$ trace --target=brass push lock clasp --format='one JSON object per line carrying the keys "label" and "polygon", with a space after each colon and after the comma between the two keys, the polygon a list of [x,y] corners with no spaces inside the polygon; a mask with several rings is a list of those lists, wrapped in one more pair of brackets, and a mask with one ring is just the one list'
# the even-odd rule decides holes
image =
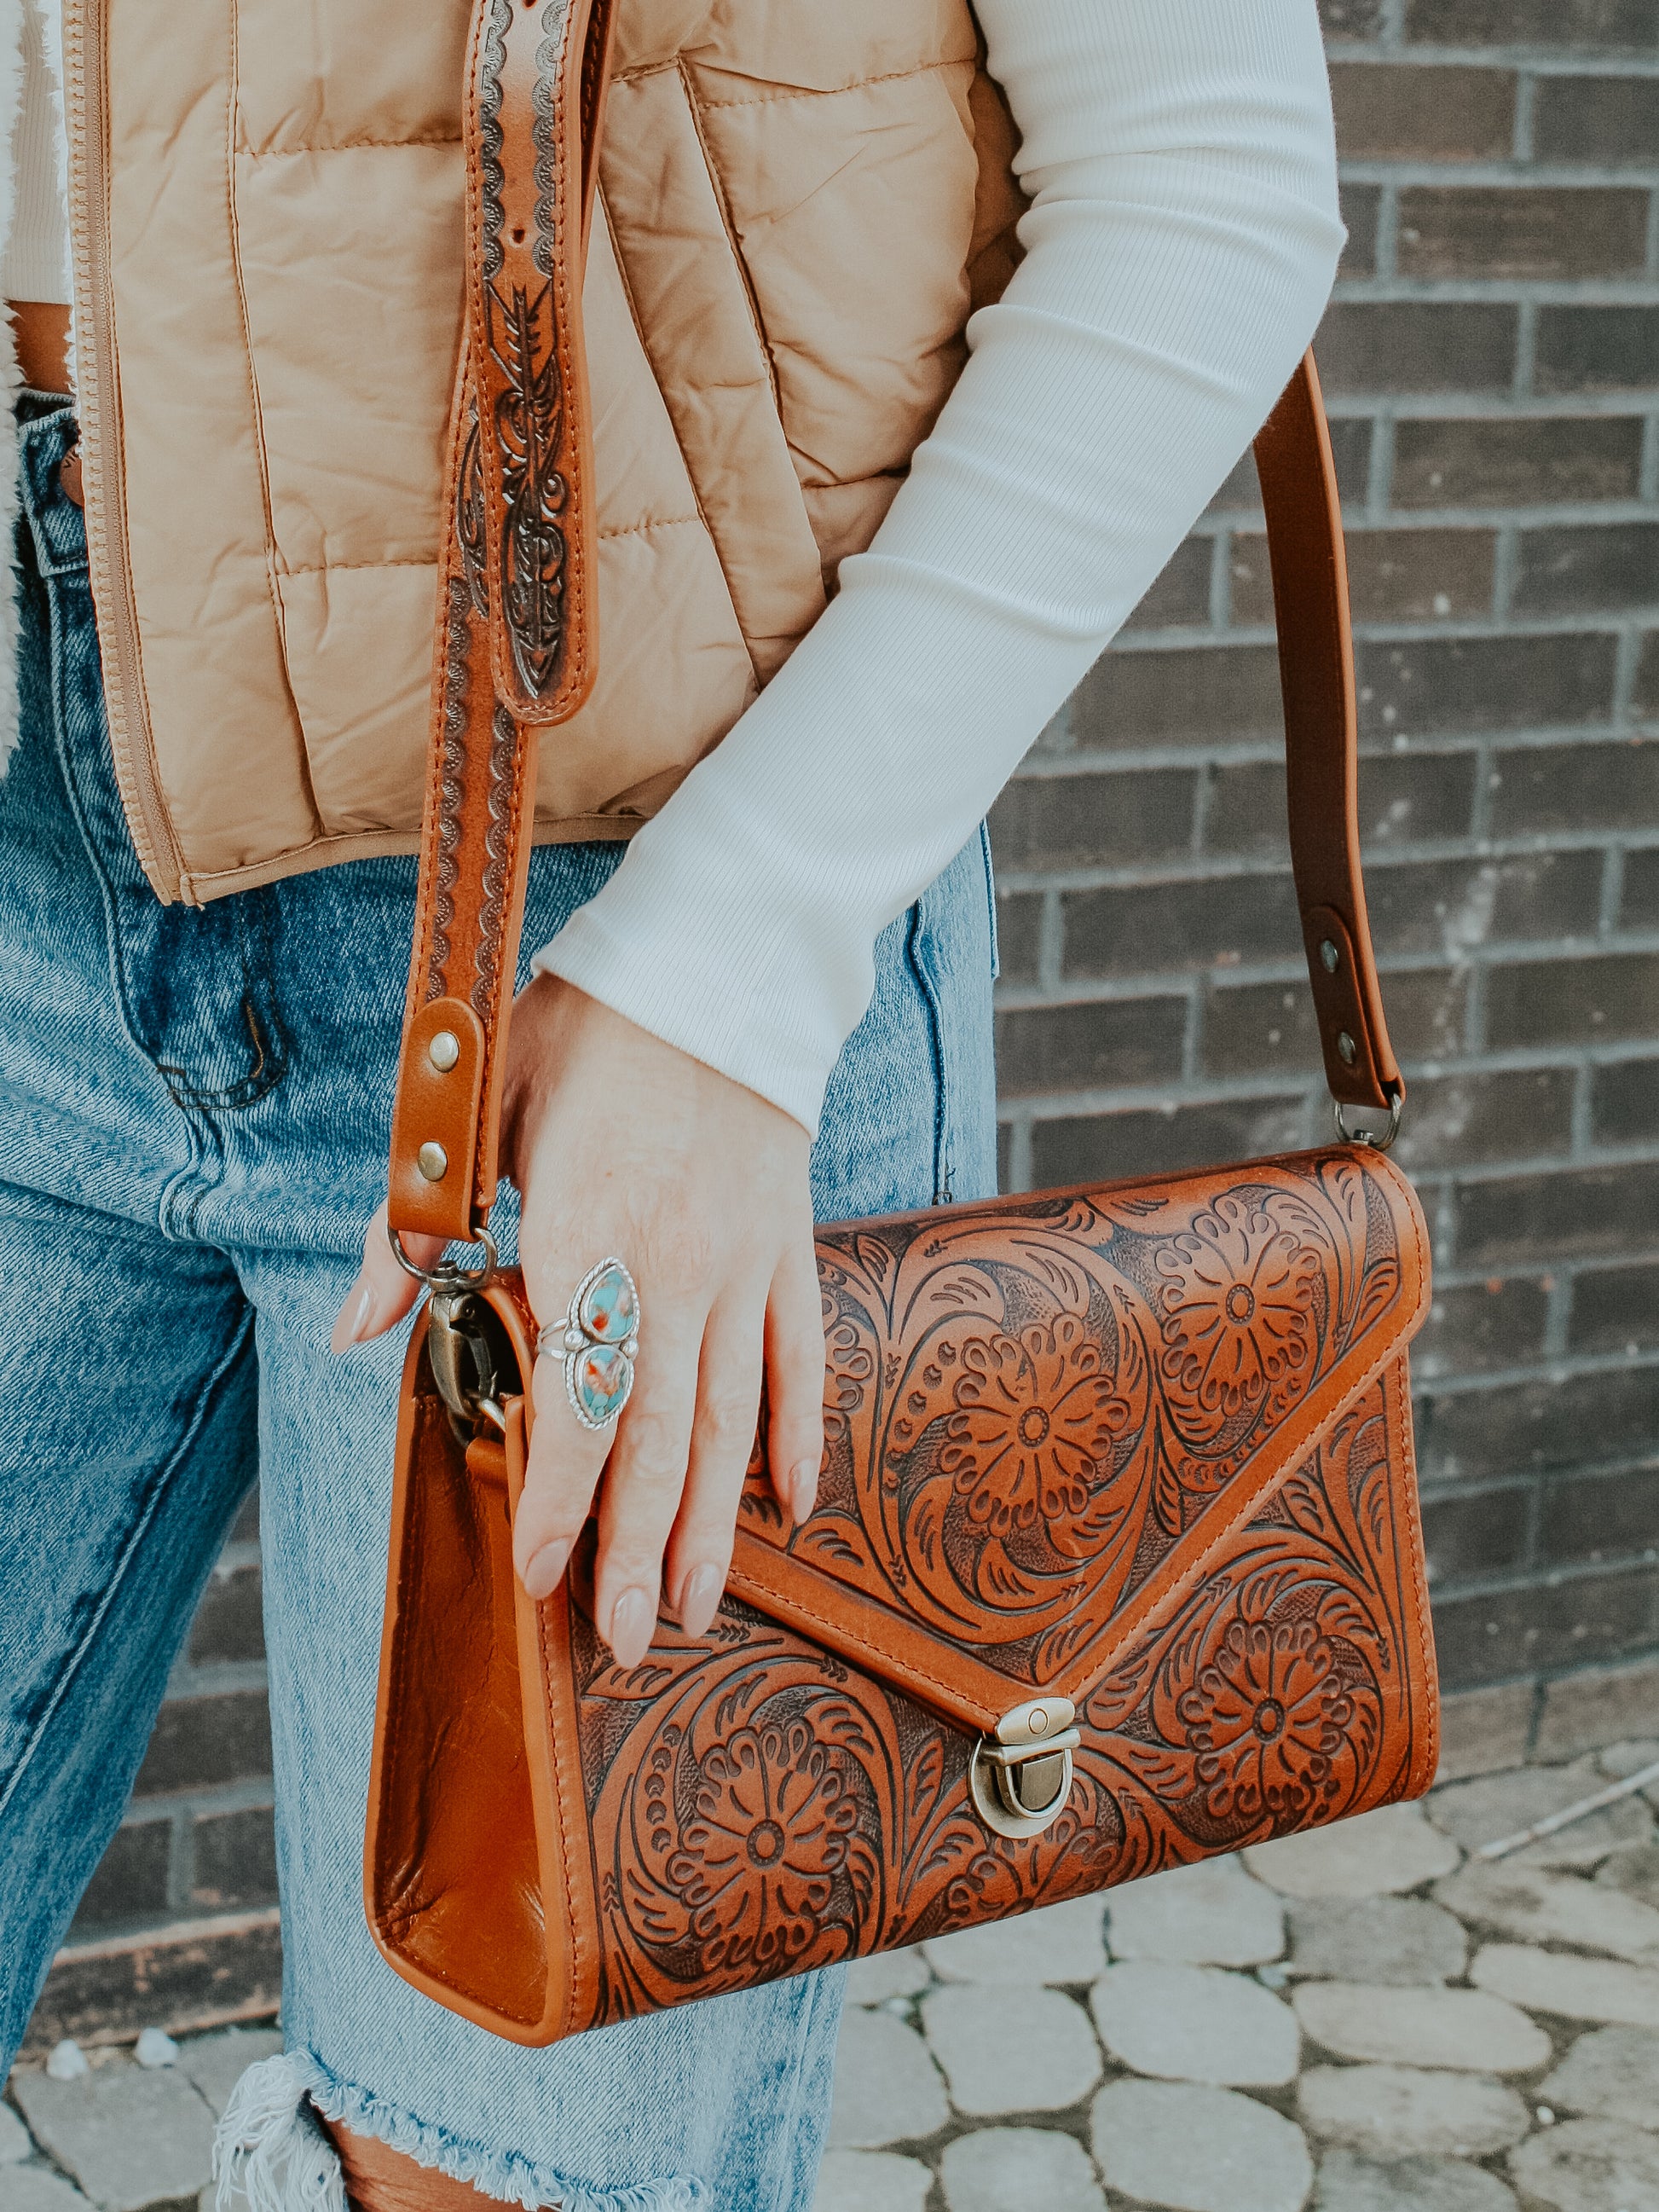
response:
{"label": "brass push lock clasp", "polygon": [[1041,1833],[1056,1818],[1069,1797],[1073,1775],[1073,1754],[1082,1741],[1073,1723],[1076,1709],[1069,1699],[1055,1696],[1034,1698],[1011,1710],[998,1723],[994,1738],[983,1736],[975,1748],[969,1768],[969,1789],[977,1811],[992,1832],[1013,1839]]}

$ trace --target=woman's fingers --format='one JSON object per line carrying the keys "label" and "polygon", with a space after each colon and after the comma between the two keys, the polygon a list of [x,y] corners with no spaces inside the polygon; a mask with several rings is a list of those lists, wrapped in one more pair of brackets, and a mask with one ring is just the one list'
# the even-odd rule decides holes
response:
{"label": "woman's fingers", "polygon": [[588,1431],[574,1417],[565,1385],[562,1358],[556,1352],[544,1352],[536,1362],[532,1385],[536,1414],[527,1460],[524,1490],[514,1521],[514,1566],[528,1595],[539,1602],[558,1585],[586,1516],[612,1438],[610,1432]]}
{"label": "woman's fingers", "polygon": [[704,1316],[701,1311],[653,1311],[649,1284],[641,1284],[641,1351],[632,1395],[619,1419],[600,1499],[594,1597],[594,1620],[620,1665],[635,1664],[650,1644],[660,1604],[664,1555],[684,1488],[697,1401],[700,1352]]}
{"label": "woman's fingers", "polygon": [[811,1229],[789,1244],[774,1277],[766,1316],[765,1344],[769,1407],[768,1458],[775,1492],[784,1508],[797,1522],[807,1518],[815,1503],[823,1449],[823,1407],[825,1354],[821,1295]]}
{"label": "woman's fingers", "polygon": [[750,1296],[723,1301],[714,1309],[704,1333],[685,1484],[665,1558],[667,1593],[686,1634],[703,1635],[714,1620],[728,1573],[738,1502],[754,1442],[760,1397],[764,1320],[759,1304]]}
{"label": "woman's fingers", "polygon": [[[398,1265],[386,1238],[386,1205],[383,1201],[372,1218],[366,1233],[362,1264],[336,1319],[330,1340],[336,1356],[386,1331],[408,1313],[421,1294],[422,1285]],[[404,1238],[404,1249],[417,1266],[434,1266],[445,1249],[443,1239],[425,1237]]]}

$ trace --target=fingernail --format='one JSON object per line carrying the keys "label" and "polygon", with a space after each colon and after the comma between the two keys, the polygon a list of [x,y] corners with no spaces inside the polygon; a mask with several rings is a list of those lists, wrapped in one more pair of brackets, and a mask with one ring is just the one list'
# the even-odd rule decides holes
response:
{"label": "fingernail", "polygon": [[644,1590],[632,1587],[621,1593],[612,1606],[606,1638],[616,1662],[625,1668],[637,1664],[649,1648],[655,1623],[655,1607]]}
{"label": "fingernail", "polygon": [[726,1579],[721,1570],[710,1563],[696,1567],[686,1577],[681,1590],[678,1606],[682,1630],[686,1636],[698,1638],[707,1632],[717,1613]]}
{"label": "fingernail", "polygon": [[568,1540],[556,1540],[544,1546],[533,1554],[527,1565],[522,1580],[527,1595],[537,1602],[547,1598],[556,1587],[565,1570],[573,1547]]}
{"label": "fingernail", "polygon": [[349,1292],[337,1318],[331,1337],[331,1349],[337,1356],[363,1340],[374,1309],[374,1294],[370,1285],[360,1279],[354,1307],[352,1292]]}
{"label": "fingernail", "polygon": [[794,1516],[797,1521],[803,1521],[810,1516],[816,1504],[819,1471],[817,1462],[803,1459],[793,1470],[789,1486]]}

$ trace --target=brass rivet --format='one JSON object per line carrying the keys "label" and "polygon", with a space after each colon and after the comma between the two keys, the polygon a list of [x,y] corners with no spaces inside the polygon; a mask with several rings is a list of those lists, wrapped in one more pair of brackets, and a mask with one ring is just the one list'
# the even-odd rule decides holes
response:
{"label": "brass rivet", "polygon": [[1328,938],[1322,941],[1319,949],[1322,963],[1328,973],[1334,973],[1340,965],[1340,955],[1338,946],[1331,939]]}
{"label": "brass rivet", "polygon": [[455,1034],[445,1029],[434,1033],[428,1044],[428,1055],[433,1067],[441,1073],[447,1073],[456,1066],[460,1054],[459,1042]]}
{"label": "brass rivet", "polygon": [[442,1146],[433,1140],[428,1140],[421,1146],[417,1156],[417,1164],[421,1173],[425,1179],[434,1183],[442,1180],[447,1172],[448,1164],[447,1152]]}
{"label": "brass rivet", "polygon": [[1346,1066],[1353,1066],[1358,1054],[1354,1040],[1347,1031],[1344,1030],[1338,1033],[1337,1048],[1340,1057]]}

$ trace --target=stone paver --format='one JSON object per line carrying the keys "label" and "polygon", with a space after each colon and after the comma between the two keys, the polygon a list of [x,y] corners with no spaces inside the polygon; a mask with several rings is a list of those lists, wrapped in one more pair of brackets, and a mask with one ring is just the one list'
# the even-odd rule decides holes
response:
{"label": "stone paver", "polygon": [[1523,2194],[1561,2212],[1659,2212],[1659,2136],[1615,2120],[1574,2119],[1535,2135],[1510,2155],[1510,2172]]}
{"label": "stone paver", "polygon": [[930,1986],[931,1978],[921,1949],[912,1948],[854,1960],[849,1967],[847,1996],[848,2004],[871,2006],[915,1995]]}
{"label": "stone paver", "polygon": [[1100,2076],[1100,2057],[1085,2012],[1071,1998],[1042,1987],[950,1985],[937,1990],[923,2001],[922,2013],[927,2039],[946,2076],[951,2101],[961,2112],[984,2115],[1062,2110],[1085,2097]]}
{"label": "stone paver", "polygon": [[210,2178],[213,2120],[206,2103],[179,2069],[140,2069],[125,2057],[69,2082],[55,2081],[43,2073],[15,2071],[10,2087],[34,2136],[90,2197],[109,2212],[134,2212],[161,2199],[196,2194]]}
{"label": "stone paver", "polygon": [[1291,1962],[1297,1975],[1401,1985],[1439,1983],[1459,1978],[1464,1971],[1468,1948],[1463,1928],[1451,1912],[1423,1899],[1386,1896],[1363,1899],[1332,1899],[1302,1900],[1291,1905],[1289,1915]]}
{"label": "stone paver", "polygon": [[1251,1847],[1243,1855],[1249,1871],[1282,1893],[1297,1898],[1361,1897],[1402,1892],[1452,1871],[1462,1858],[1456,1844],[1429,1821],[1419,1804],[1389,1806],[1324,1828]]}
{"label": "stone paver", "polygon": [[1556,1942],[1609,1953],[1638,1962],[1659,1963],[1659,1910],[1616,1888],[1585,1880],[1582,1875],[1505,1861],[1483,1863],[1475,1861],[1436,1887],[1435,1897],[1468,1921],[1530,1942]]}
{"label": "stone paver", "polygon": [[1240,1966],[1276,1960],[1284,1949],[1284,1907],[1279,1896],[1249,1875],[1237,1859],[1228,1857],[1173,1869],[1115,1889],[1108,1896],[1108,1942],[1115,1960],[1152,1959],[1175,1963]]}
{"label": "stone paver", "polygon": [[1515,2212],[1516,2199],[1512,2190],[1485,2169],[1455,2160],[1412,2157],[1389,2163],[1370,2160],[1351,2151],[1335,2149],[1321,2162],[1314,2212]]}
{"label": "stone paver", "polygon": [[1328,2051],[1355,2059],[1493,2074],[1530,2072],[1548,2063],[1553,2052],[1549,2037],[1519,2008],[1480,1990],[1436,1987],[1407,1988],[1334,1982],[1310,1982],[1296,1988],[1293,2001],[1297,2015],[1309,2038]]}
{"label": "stone paver", "polygon": [[41,2167],[10,2166],[0,2177],[0,2212],[90,2212],[88,2198],[64,2179]]}
{"label": "stone paver", "polygon": [[[1563,1766],[1516,1769],[1442,1787],[1428,1801],[1433,1822],[1470,1850],[1504,1838],[1606,1787],[1607,1778],[1592,1757]],[[1638,1796],[1607,1807],[1548,1838],[1529,1844],[1502,1863],[1592,1868],[1612,1850],[1654,1839],[1652,1811]]]}
{"label": "stone paver", "polygon": [[1311,2158],[1301,2130],[1274,2111],[1232,2090],[1185,2084],[1125,2080],[1109,2084],[1096,2098],[1091,2118],[1094,2154],[1109,2188],[1174,2212],[1301,2212],[1314,2178]]}
{"label": "stone paver", "polygon": [[1519,1945],[1490,1944],[1477,1953],[1469,1973],[1475,1985],[1531,2009],[1602,2022],[1659,2027],[1659,1971],[1608,1959],[1589,1957]]}
{"label": "stone paver", "polygon": [[830,2149],[824,2157],[814,2204],[814,2212],[923,2212],[933,2178],[928,2168],[915,2160],[885,2152]]}
{"label": "stone paver", "polygon": [[1143,2075],[1218,2086],[1271,2086],[1290,2081],[1297,2071],[1299,2040],[1295,2014],[1252,1978],[1212,1968],[1139,1960],[1109,1967],[1091,1993],[1091,2009],[1103,2041],[1114,2057]]}
{"label": "stone paver", "polygon": [[9,2106],[0,2103],[0,2166],[18,2162],[29,2156],[32,2146],[27,2131],[20,2118]]}
{"label": "stone paver", "polygon": [[[1659,1763],[1659,1740],[1650,1738],[1643,1740],[1626,1740],[1603,1748],[1597,1755],[1597,1764],[1610,1778],[1624,1780]],[[1659,1779],[1644,1786],[1642,1793],[1653,1805],[1659,1805]]]}
{"label": "stone paver", "polygon": [[843,2014],[829,2138],[835,2148],[879,2148],[890,2142],[928,2136],[944,2124],[949,2112],[943,2084],[921,2037],[902,2021],[884,2011],[850,2008]]}
{"label": "stone paver", "polygon": [[1106,1964],[1103,1941],[1103,1901],[1097,1898],[1065,1902],[1015,1918],[956,1932],[921,1946],[927,1962],[942,1980],[986,1984],[1091,1984]]}
{"label": "stone paver", "polygon": [[1614,2118],[1659,2130],[1659,2033],[1637,2027],[1608,2027],[1580,2036],[1558,2067],[1539,2086],[1535,2094],[1539,2100],[1556,2110],[1571,2113]]}
{"label": "stone paver", "polygon": [[950,2212],[1106,2212],[1105,2200],[1083,2148],[1073,2137],[1051,2130],[992,2128],[963,2136],[945,2148],[940,2172]]}
{"label": "stone paver", "polygon": [[1302,2075],[1298,2087],[1298,2107],[1304,2123],[1315,2135],[1381,2160],[1404,2155],[1477,2158],[1506,2148],[1525,2136],[1532,2122],[1528,2106],[1511,2087],[1491,2076],[1381,2064],[1313,2068]]}
{"label": "stone paver", "polygon": [[185,2039],[179,2046],[179,2064],[210,2105],[216,2115],[222,2113],[242,2072],[249,2066],[281,2051],[284,2041],[279,2030],[261,2028],[234,2028]]}
{"label": "stone paver", "polygon": [[1648,1844],[1615,1852],[1607,1858],[1597,1870],[1595,1878],[1597,1887],[1611,1887],[1659,1910],[1659,1844]]}

